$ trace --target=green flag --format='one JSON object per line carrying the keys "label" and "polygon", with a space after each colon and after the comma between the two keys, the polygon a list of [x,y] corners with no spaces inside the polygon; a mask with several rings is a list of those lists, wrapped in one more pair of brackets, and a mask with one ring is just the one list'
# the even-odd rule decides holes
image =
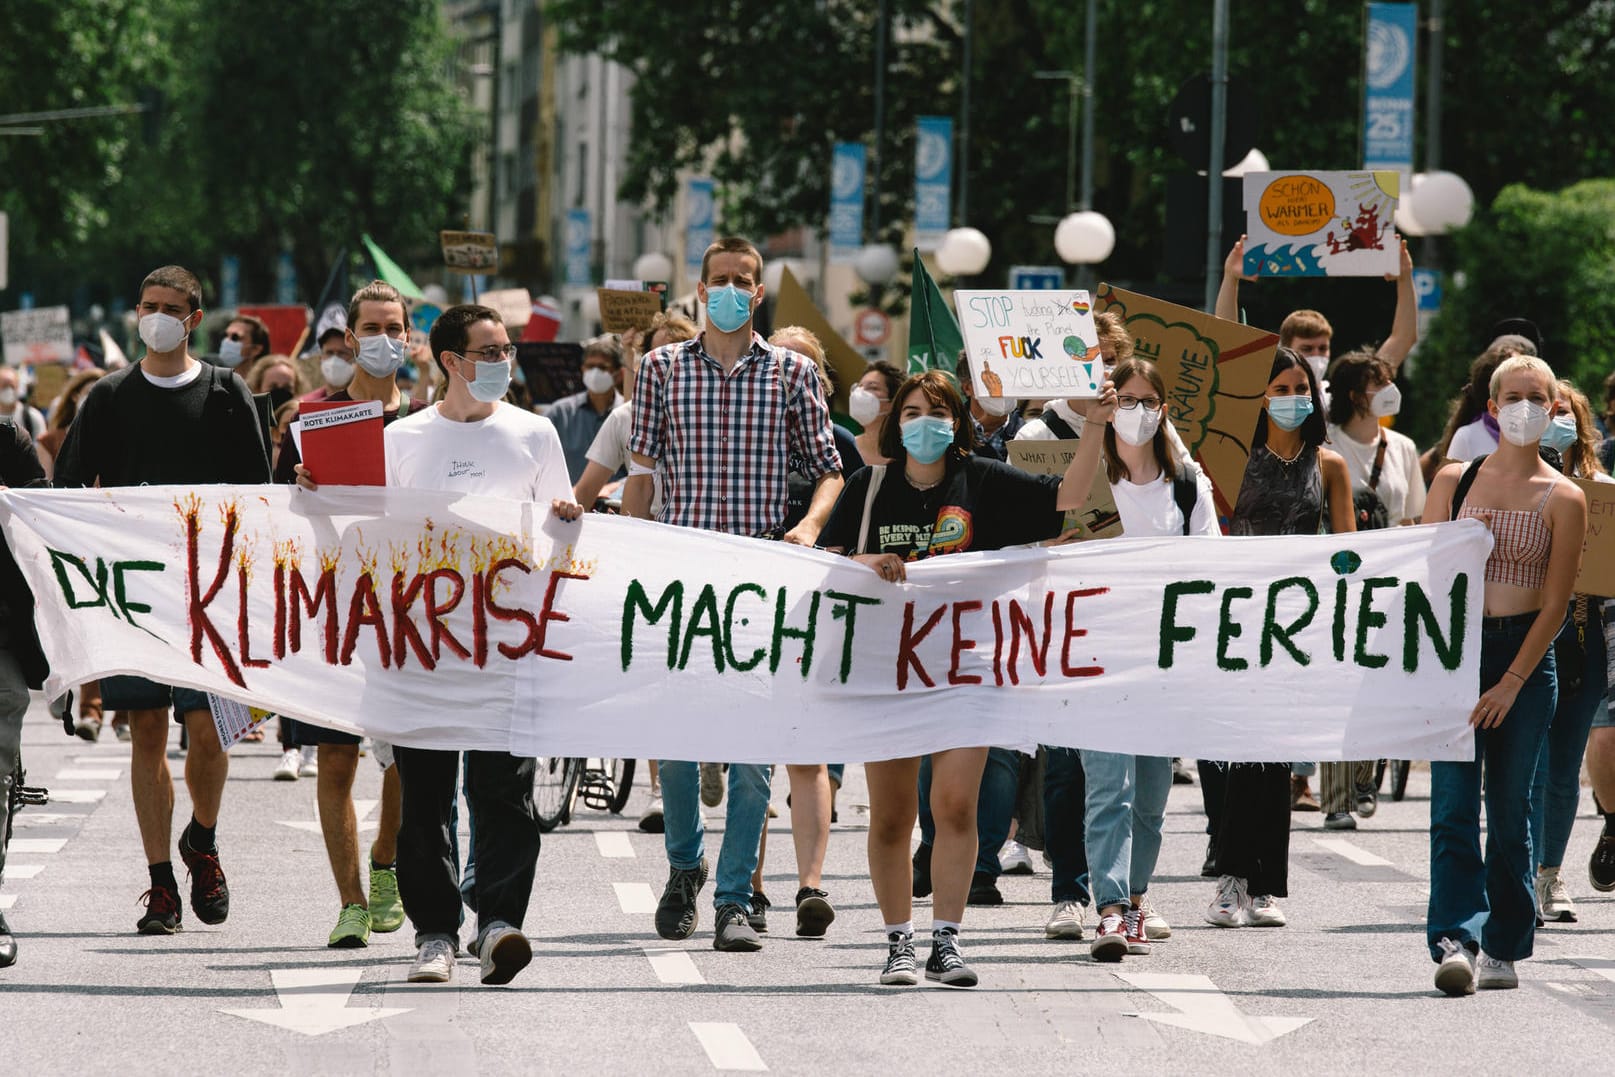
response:
{"label": "green flag", "polygon": [[396,288],[407,298],[418,300],[426,298],[422,292],[405,271],[394,262],[371,238],[368,234],[363,234],[362,240],[373,260],[378,275],[382,280]]}
{"label": "green flag", "polygon": [[907,354],[907,374],[913,375],[937,368],[951,375],[955,373],[959,355],[964,346],[962,336],[953,312],[945,302],[935,282],[926,269],[920,254],[916,248],[913,259],[909,335]]}

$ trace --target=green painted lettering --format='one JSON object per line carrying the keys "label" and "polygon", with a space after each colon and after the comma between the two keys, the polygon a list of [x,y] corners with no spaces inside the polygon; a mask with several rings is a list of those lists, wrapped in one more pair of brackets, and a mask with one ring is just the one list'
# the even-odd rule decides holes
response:
{"label": "green painted lettering", "polygon": [[1389,663],[1388,655],[1371,653],[1367,650],[1368,636],[1371,629],[1382,627],[1387,623],[1387,615],[1373,609],[1373,595],[1377,589],[1390,589],[1399,586],[1399,580],[1393,577],[1372,577],[1363,581],[1363,588],[1358,605],[1354,653],[1354,662],[1367,668],[1381,668]]}
{"label": "green painted lettering", "polygon": [[1467,618],[1467,573],[1458,573],[1449,592],[1449,614],[1447,634],[1443,637],[1429,598],[1419,584],[1410,582],[1407,586],[1404,603],[1404,634],[1403,667],[1408,674],[1416,672],[1420,656],[1419,629],[1421,623],[1428,635],[1442,668],[1448,671],[1456,671],[1462,663],[1462,648]]}
{"label": "green painted lettering", "polygon": [[1243,634],[1242,626],[1232,619],[1230,615],[1232,603],[1237,600],[1252,598],[1254,592],[1251,588],[1233,587],[1224,590],[1220,606],[1217,646],[1217,663],[1219,668],[1226,671],[1238,671],[1248,668],[1248,660],[1228,655],[1228,646],[1233,639]]}
{"label": "green painted lettering", "polygon": [[650,605],[647,594],[639,580],[630,581],[624,603],[621,650],[622,669],[626,672],[630,667],[633,656],[634,628],[636,616],[642,616],[648,625],[655,625],[666,613],[669,617],[667,657],[668,670],[677,668],[684,587],[682,582],[676,580],[670,583],[655,606]]}
{"label": "green painted lettering", "polygon": [[[1312,621],[1319,607],[1319,596],[1313,583],[1305,577],[1291,577],[1272,582],[1268,589],[1263,630],[1260,645],[1260,663],[1264,668],[1271,664],[1274,652],[1273,644],[1276,639],[1299,666],[1308,666],[1311,657],[1293,644],[1293,636],[1306,628]],[[1308,604],[1305,610],[1288,625],[1282,626],[1277,623],[1278,597],[1284,590],[1297,587],[1306,594]]]}
{"label": "green painted lettering", "polygon": [[1171,582],[1164,590],[1159,634],[1159,669],[1169,669],[1173,666],[1175,644],[1192,640],[1196,634],[1196,629],[1190,625],[1179,625],[1176,621],[1179,596],[1193,594],[1209,594],[1215,592],[1215,583],[1209,579]]}

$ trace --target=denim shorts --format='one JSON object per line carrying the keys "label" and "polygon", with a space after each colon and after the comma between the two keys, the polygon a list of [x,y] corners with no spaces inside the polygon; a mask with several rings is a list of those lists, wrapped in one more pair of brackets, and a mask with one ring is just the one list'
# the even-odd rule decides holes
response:
{"label": "denim shorts", "polygon": [[109,676],[101,679],[102,704],[104,711],[127,710],[159,710],[173,708],[175,721],[182,724],[185,713],[199,710],[212,714],[206,693],[183,687],[175,687],[134,676]]}

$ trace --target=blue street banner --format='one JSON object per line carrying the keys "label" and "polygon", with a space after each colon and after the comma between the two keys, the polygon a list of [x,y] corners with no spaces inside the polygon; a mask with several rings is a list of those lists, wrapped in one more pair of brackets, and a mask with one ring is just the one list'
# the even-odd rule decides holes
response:
{"label": "blue street banner", "polygon": [[693,273],[698,273],[706,248],[715,240],[715,185],[712,179],[704,177],[691,177],[686,180],[685,191],[686,224],[685,237],[685,260],[687,268]]}
{"label": "blue street banner", "polygon": [[231,311],[240,305],[240,261],[238,256],[226,255],[221,258],[219,293],[219,308]]}
{"label": "blue street banner", "polygon": [[592,284],[591,261],[591,220],[589,210],[582,208],[568,210],[565,226],[565,246],[564,283],[569,286],[588,286]]}
{"label": "blue street banner", "polygon": [[915,245],[920,251],[929,252],[935,250],[950,227],[951,179],[953,147],[953,122],[950,117],[920,116],[917,120],[915,202]]}
{"label": "blue street banner", "polygon": [[1368,3],[1365,39],[1363,127],[1363,157],[1365,170],[1393,170],[1407,175],[1413,172],[1414,133],[1415,55],[1417,7],[1414,3]]}
{"label": "blue street banner", "polygon": [[830,261],[838,265],[853,262],[863,243],[863,224],[866,163],[866,148],[862,143],[843,142],[835,144],[832,159],[831,196],[829,229]]}
{"label": "blue street banner", "polygon": [[278,257],[276,279],[276,303],[282,305],[291,305],[297,303],[299,299],[298,281],[293,256],[289,250],[282,250]]}

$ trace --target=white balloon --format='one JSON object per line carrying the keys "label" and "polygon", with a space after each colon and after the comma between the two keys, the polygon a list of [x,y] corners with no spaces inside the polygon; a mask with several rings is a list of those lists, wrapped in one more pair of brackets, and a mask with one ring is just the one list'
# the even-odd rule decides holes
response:
{"label": "white balloon", "polygon": [[871,244],[862,248],[854,258],[854,270],[861,280],[870,285],[882,285],[890,282],[897,274],[899,267],[899,256],[895,249],[885,244]]}
{"label": "white balloon", "polygon": [[1394,217],[1394,221],[1397,232],[1404,236],[1424,236],[1430,231],[1415,215],[1413,206],[1414,192],[1424,183],[1425,173],[1415,173],[1410,177],[1407,189],[1401,192]]}
{"label": "white balloon", "polygon": [[944,273],[952,277],[972,276],[983,271],[991,259],[991,245],[985,234],[974,228],[965,227],[952,229],[946,233],[935,254],[937,266]]}
{"label": "white balloon", "polygon": [[1115,246],[1115,229],[1105,216],[1095,211],[1086,210],[1069,214],[1059,222],[1054,235],[1055,250],[1063,260],[1072,264],[1096,264],[1108,258]]}
{"label": "white balloon", "polygon": [[673,272],[673,264],[666,254],[656,251],[652,251],[643,254],[636,259],[632,268],[633,276],[641,281],[656,282],[670,282]]}
{"label": "white balloon", "polygon": [[1463,227],[1469,222],[1474,210],[1474,195],[1467,182],[1453,172],[1437,171],[1427,174],[1422,182],[1417,184],[1411,197],[1412,211],[1417,221],[1424,226],[1428,233],[1440,235]]}

